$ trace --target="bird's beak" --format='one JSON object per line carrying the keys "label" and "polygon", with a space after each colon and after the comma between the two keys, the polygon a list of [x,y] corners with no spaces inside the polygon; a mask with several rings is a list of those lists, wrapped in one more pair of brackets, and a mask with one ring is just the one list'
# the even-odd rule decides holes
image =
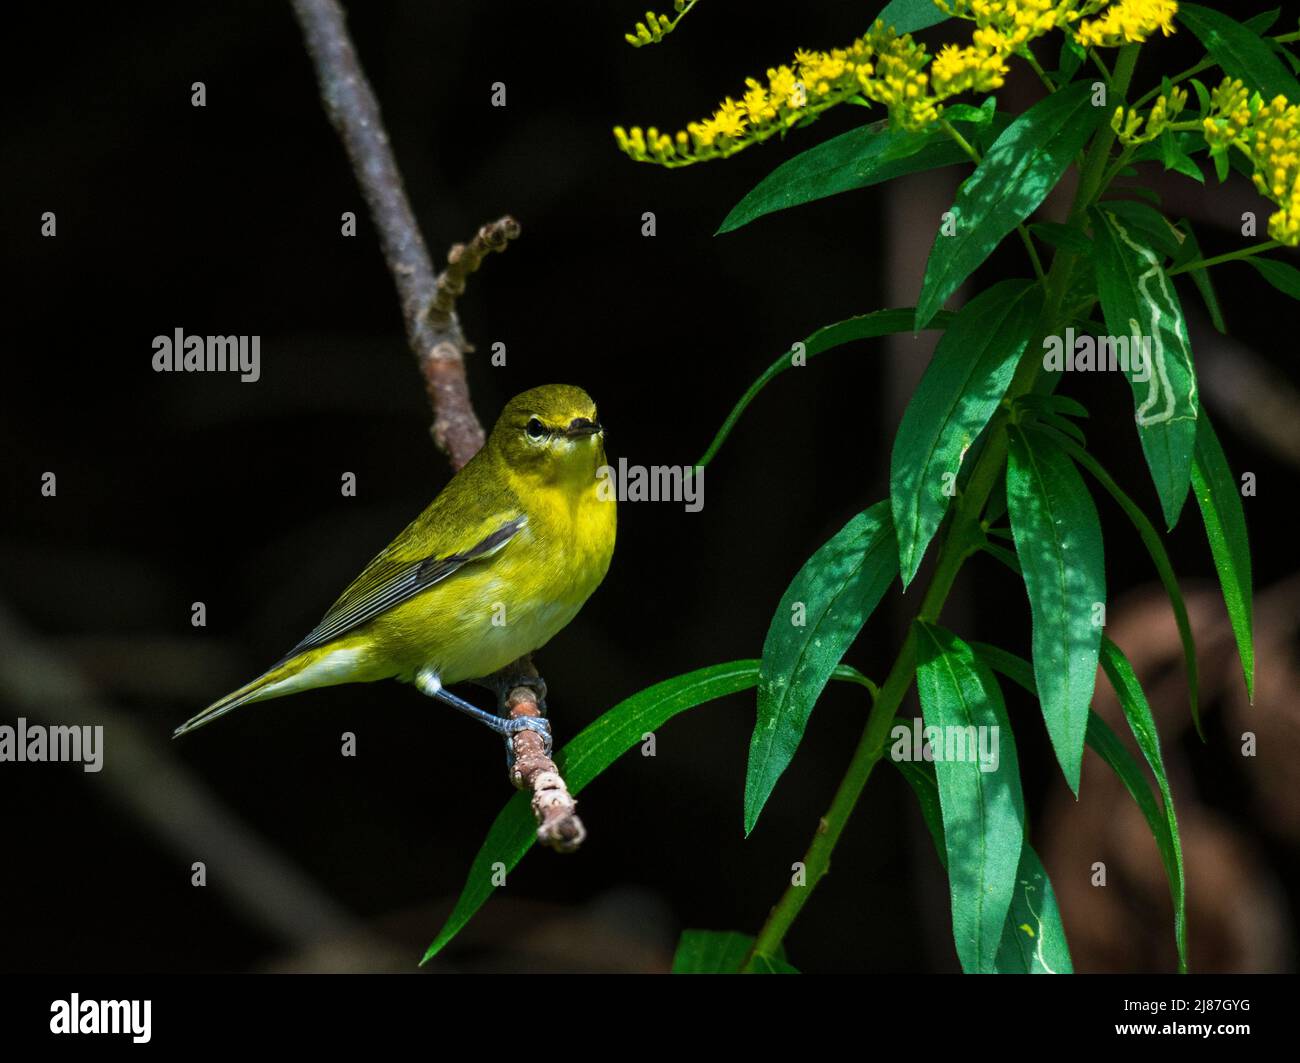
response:
{"label": "bird's beak", "polygon": [[580,438],[586,436],[596,435],[602,433],[603,429],[599,422],[580,417],[574,419],[564,431],[565,436],[571,438]]}

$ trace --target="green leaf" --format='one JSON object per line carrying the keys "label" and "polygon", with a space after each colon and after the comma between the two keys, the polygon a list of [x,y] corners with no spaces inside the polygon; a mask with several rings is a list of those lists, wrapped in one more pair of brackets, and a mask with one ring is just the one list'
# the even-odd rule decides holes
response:
{"label": "green leaf", "polygon": [[750,936],[735,932],[687,929],[682,933],[672,964],[672,974],[738,973],[755,939]]}
{"label": "green leaf", "polygon": [[1192,473],[1193,490],[1200,508],[1227,610],[1238,648],[1249,699],[1253,702],[1255,663],[1253,640],[1251,558],[1239,485],[1232,472],[1217,436],[1203,413],[1199,422]]}
{"label": "green leaf", "polygon": [[951,17],[930,0],[891,0],[876,17],[887,26],[892,26],[899,34],[912,33],[939,24]]}
{"label": "green leaf", "polygon": [[[967,155],[938,127],[912,132],[891,128],[887,121],[871,123],[827,140],[782,163],[749,192],[728,214],[715,235],[731,232],[763,216],[834,195],[884,183],[904,175],[967,162]],[[972,110],[978,125],[987,124],[991,116]],[[1005,117],[994,128],[1005,127]]]}
{"label": "green leaf", "polygon": [[990,527],[1000,520],[1006,511],[1005,480],[999,476],[990,493],[984,509],[984,520]]}
{"label": "green leaf", "polygon": [[987,643],[971,641],[970,646],[992,669],[1011,680],[1037,699],[1037,689],[1032,665],[1022,657]]}
{"label": "green leaf", "polygon": [[1190,178],[1203,185],[1205,181],[1204,173],[1192,158],[1177,137],[1171,132],[1167,130],[1156,140],[1160,147],[1162,164],[1166,170],[1172,170]]}
{"label": "green leaf", "polygon": [[[978,108],[969,104],[959,103],[946,106],[943,113],[944,117],[950,122],[969,122],[976,126],[986,126],[993,122],[996,114],[996,96],[988,96]],[[1003,127],[1009,123],[1009,118],[1003,117]]]}
{"label": "green leaf", "polygon": [[[739,973],[754,943],[754,937],[734,932],[687,929],[683,931],[673,960],[672,974]],[[755,958],[754,973],[767,974],[795,974],[800,973],[782,958],[759,956]]]}
{"label": "green leaf", "polygon": [[1037,412],[1052,412],[1060,415],[1086,419],[1090,416],[1088,410],[1075,399],[1056,393],[1031,393],[1017,397],[1016,405]]}
{"label": "green leaf", "polygon": [[1220,184],[1224,183],[1228,178],[1231,164],[1236,155],[1230,155],[1230,152],[1225,148],[1224,150],[1212,152],[1212,158],[1215,168],[1217,178]]}
{"label": "green leaf", "polygon": [[1271,286],[1294,299],[1300,300],[1300,271],[1286,263],[1271,259],[1256,257],[1242,259],[1253,266]]}
{"label": "green leaf", "polygon": [[1018,576],[1022,576],[1022,568],[1018,558],[1015,553],[986,540],[978,548],[991,555]]}
{"label": "green leaf", "polygon": [[1150,348],[1150,361],[1137,373],[1131,358],[1126,374],[1133,389],[1136,408],[1135,417],[1143,451],[1160,499],[1167,528],[1175,526],[1188,491],[1199,404],[1190,343],[1177,294],[1155,251],[1110,209],[1095,212],[1095,274],[1107,330],[1116,340],[1128,338],[1130,350],[1136,345]]}
{"label": "green leaf", "polygon": [[1187,969],[1185,882],[1182,851],[1173,800],[1161,754],[1155,720],[1131,664],[1115,643],[1106,637],[1102,643],[1101,664],[1119,700],[1133,735],[1156,781],[1162,799],[1164,832],[1156,835],[1169,881],[1175,916],[1175,933],[1181,972]]}
{"label": "green leaf", "polygon": [[832,671],[832,678],[837,680],[850,682],[863,687],[869,691],[873,699],[878,695],[879,689],[876,683],[853,667],[845,664],[840,664]]}
{"label": "green leaf", "polygon": [[1216,63],[1231,77],[1241,79],[1246,86],[1260,92],[1267,102],[1279,95],[1287,97],[1291,103],[1300,103],[1300,85],[1277,57],[1269,45],[1250,29],[1221,12],[1201,5],[1183,2],[1178,5],[1177,17],[1199,40]]}
{"label": "green leaf", "polygon": [[1051,411],[1047,411],[1039,415],[1042,423],[1051,427],[1064,434],[1080,446],[1086,446],[1086,438],[1081,428],[1073,422]]}
{"label": "green leaf", "polygon": [[[759,661],[741,660],[706,667],[660,682],[629,697],[603,714],[565,746],[556,757],[572,794],[577,794],[608,768],[620,754],[642,741],[643,734],[658,728],[680,712],[756,685],[759,674]],[[454,909],[421,961],[425,962],[441,951],[491,895],[498,862],[506,871],[513,869],[537,840],[537,829],[527,795],[520,791],[506,805],[494,821],[472,865],[466,883]]]}
{"label": "green leaf", "polygon": [[[798,364],[797,354],[802,354],[803,361],[823,352],[854,341],[913,331],[915,312],[911,309],[890,309],[856,316],[819,329],[802,342],[802,352],[793,347],[774,361],[750,387],[732,409],[702,458],[695,465],[705,467],[717,453],[749,405],[771,380]],[[943,312],[935,318],[930,327],[936,329],[945,328],[956,315]]]}
{"label": "green leaf", "polygon": [[[1034,849],[1026,841],[1022,849],[1011,904],[1004,924],[996,961],[996,973],[1073,973],[1068,946],[1051,883]],[[936,773],[931,763],[891,759],[911,786],[921,808],[923,817],[934,841],[939,861],[947,870],[947,855]]]}
{"label": "green leaf", "polygon": [[891,457],[890,498],[898,540],[900,567],[904,588],[914,579],[925,552],[947,509],[965,456],[999,406],[1035,326],[1041,303],[1038,287],[1028,281],[1013,280],[997,283],[962,307],[939,342],[932,360],[907,406],[896,435]]}
{"label": "green leaf", "polygon": [[801,972],[792,965],[780,958],[758,954],[754,958],[750,966],[748,973],[760,975],[796,975]]}
{"label": "green leaf", "polygon": [[1058,85],[1064,85],[1072,80],[1086,58],[1086,50],[1076,42],[1070,33],[1064,33],[1063,37],[1055,80]]}
{"label": "green leaf", "polygon": [[1031,441],[1017,425],[1009,427],[1009,455],[1006,484],[1011,525],[1031,608],[1034,671],[1046,725],[1057,757],[1071,790],[1077,795],[1088,712],[1093,693],[1101,632],[1095,608],[1106,601],[1102,536],[1096,508],[1073,462],[1050,440],[1038,433]]}
{"label": "green leaf", "polygon": [[[1011,904],[1024,840],[1024,808],[1013,738],[998,685],[991,672],[958,637],[939,627],[919,621],[914,627],[917,647],[917,686],[926,726],[943,728],[945,754],[934,761],[943,822],[956,950],[964,971],[994,973],[1004,925]],[[965,735],[965,748],[948,750],[950,736]],[[980,758],[994,752],[992,771],[988,761]]]}
{"label": "green leaf", "polygon": [[777,782],[795,754],[815,704],[835,668],[898,573],[897,548],[887,502],[880,502],[852,519],[805,563],[788,587],[771,622],[764,645],[758,687],[757,716],[750,747],[744,802],[744,834],[749,835]]}
{"label": "green leaf", "polygon": [[[1087,744],[1109,765],[1131,794],[1151,829],[1173,890],[1176,875],[1181,877],[1182,859],[1180,850],[1176,852],[1176,822],[1171,837],[1172,800],[1162,809],[1137,763],[1106,722],[1094,712],[1090,711],[1087,732]],[[994,646],[982,643],[972,643],[972,648],[994,669],[1036,696],[1036,689],[1031,667],[1023,658]],[[1185,936],[1178,939],[1181,947],[1185,945]],[[1135,708],[1135,713],[1140,716],[1140,708]],[[1159,774],[1164,774],[1162,765]]]}
{"label": "green leaf", "polygon": [[1065,250],[1082,255],[1091,253],[1091,240],[1077,224],[1066,224],[1047,221],[1032,224],[1028,227],[1030,232],[1055,248]]}
{"label": "green leaf", "polygon": [[1172,564],[1156,530],[1139,507],[1118,485],[1101,464],[1089,453],[1069,440],[1058,439],[1058,443],[1075,461],[1084,466],[1120,506],[1133,525],[1147,550],[1171,604],[1183,648],[1192,719],[1200,736],[1205,738],[1199,714],[1199,680],[1196,650],[1190,621]]}
{"label": "green leaf", "polygon": [[[1222,334],[1227,334],[1226,325],[1209,270],[1202,268],[1190,270],[1192,280],[1198,290],[1210,316],[1213,327]],[[1203,255],[1190,223],[1185,219],[1179,224],[1179,228],[1185,235],[1184,244],[1174,259],[1174,269],[1202,259]]]}
{"label": "green leaf", "polygon": [[957,221],[955,235],[945,236],[940,230],[930,253],[917,310],[917,327],[924,327],[958,287],[989,255],[997,245],[1044,200],[1107,111],[1090,103],[1091,88],[1085,81],[1058,90],[1023,113],[997,138],[974,173],[961,186],[952,209]]}
{"label": "green leaf", "polygon": [[1190,82],[1196,94],[1200,113],[1197,117],[1202,120],[1207,117],[1212,107],[1212,101],[1209,91],[1201,81],[1195,78],[1191,78]]}
{"label": "green leaf", "polygon": [[1255,34],[1262,36],[1267,33],[1275,23],[1280,14],[1280,7],[1268,11],[1262,12],[1244,21],[1242,26]]}
{"label": "green leaf", "polygon": [[934,842],[940,863],[947,871],[947,855],[937,778],[933,765],[922,760],[898,758],[892,756],[889,758],[908,783],[917,799],[925,823]]}
{"label": "green leaf", "polygon": [[1073,970],[1066,937],[1052,885],[1034,849],[1027,842],[1023,847],[1010,909],[1005,923],[996,961],[997,972],[1007,974],[1071,974]]}

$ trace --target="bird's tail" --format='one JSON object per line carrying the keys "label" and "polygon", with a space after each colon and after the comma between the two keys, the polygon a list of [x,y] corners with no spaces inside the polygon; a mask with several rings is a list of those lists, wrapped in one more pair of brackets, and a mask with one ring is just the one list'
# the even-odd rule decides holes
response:
{"label": "bird's tail", "polygon": [[292,682],[315,660],[315,655],[312,651],[291,656],[248,683],[214,702],[173,731],[173,739],[197,729],[243,705],[286,695],[301,689],[304,684]]}

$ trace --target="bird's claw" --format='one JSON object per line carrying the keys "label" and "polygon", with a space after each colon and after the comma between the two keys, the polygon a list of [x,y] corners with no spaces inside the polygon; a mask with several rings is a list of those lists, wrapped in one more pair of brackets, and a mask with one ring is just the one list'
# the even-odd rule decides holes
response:
{"label": "bird's claw", "polygon": [[507,761],[509,766],[513,768],[514,760],[513,737],[522,731],[530,730],[538,734],[543,738],[544,754],[549,760],[553,747],[553,743],[550,722],[545,717],[521,715],[509,718],[507,722],[508,733],[506,737]]}

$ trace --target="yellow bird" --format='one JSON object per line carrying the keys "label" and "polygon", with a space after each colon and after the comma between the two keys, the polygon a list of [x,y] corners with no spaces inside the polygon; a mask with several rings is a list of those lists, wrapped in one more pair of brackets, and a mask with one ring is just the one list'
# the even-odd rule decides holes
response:
{"label": "yellow bird", "polygon": [[506,718],[477,708],[447,691],[444,686],[492,675],[545,644],[571,621],[607,573],[615,541],[616,503],[597,475],[604,463],[603,432],[594,403],[581,388],[551,384],[525,392],[509,401],[485,444],[424,511],[383,550],[346,589],[311,633],[266,673],[210,705],[175,731],[176,737],[204,725],[240,706],[324,686],[393,678],[413,683],[424,693],[454,706],[508,737],[523,729],[539,731],[550,749],[549,723],[543,718]]}

